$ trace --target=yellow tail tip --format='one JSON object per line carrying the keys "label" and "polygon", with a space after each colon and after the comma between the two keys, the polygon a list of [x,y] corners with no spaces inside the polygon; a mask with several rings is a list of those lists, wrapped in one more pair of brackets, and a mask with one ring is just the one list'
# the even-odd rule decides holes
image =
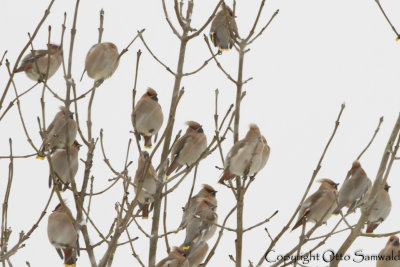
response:
{"label": "yellow tail tip", "polygon": [[332,213],[333,216],[338,216],[338,214]]}
{"label": "yellow tail tip", "polygon": [[400,37],[398,37],[397,36],[396,41],[399,41],[400,39]]}
{"label": "yellow tail tip", "polygon": [[151,146],[144,146],[145,149],[151,149],[153,147]]}
{"label": "yellow tail tip", "polygon": [[366,232],[366,234],[371,235],[374,233],[372,232]]}
{"label": "yellow tail tip", "polygon": [[44,160],[45,158],[45,157],[37,155],[36,158],[37,159]]}
{"label": "yellow tail tip", "polygon": [[166,179],[170,178],[169,177],[169,175],[165,175]]}
{"label": "yellow tail tip", "polygon": [[293,229],[291,229],[290,232],[291,234],[293,231]]}
{"label": "yellow tail tip", "polygon": [[149,216],[142,216],[142,219],[146,219],[147,221],[148,217]]}
{"label": "yellow tail tip", "polygon": [[75,264],[70,265],[68,264],[64,264],[65,267],[75,267]]}
{"label": "yellow tail tip", "polygon": [[183,250],[187,250],[191,247],[190,246],[187,246],[183,247]]}
{"label": "yellow tail tip", "polygon": [[219,48],[220,51],[229,51],[229,48]]}

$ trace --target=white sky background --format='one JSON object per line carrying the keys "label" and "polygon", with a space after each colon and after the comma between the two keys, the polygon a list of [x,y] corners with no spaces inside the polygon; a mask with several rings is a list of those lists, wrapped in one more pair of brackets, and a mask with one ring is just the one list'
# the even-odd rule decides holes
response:
{"label": "white sky background", "polygon": [[[242,103],[240,137],[244,136],[250,123],[257,123],[272,149],[268,164],[251,186],[245,199],[245,227],[263,220],[278,209],[278,215],[266,226],[274,237],[287,222],[297,206],[333,128],[341,103],[347,103],[340,126],[316,179],[327,177],[342,183],[352,162],[369,141],[376,127],[380,116],[384,116],[384,122],[376,139],[360,162],[371,179],[375,178],[383,151],[400,109],[400,91],[398,87],[400,44],[395,42],[395,36],[373,0],[365,1],[274,0],[267,2],[260,21],[260,27],[265,24],[277,8],[280,12],[264,35],[253,44],[245,59],[244,78],[255,77],[243,87],[247,94]],[[103,41],[113,41],[121,51],[136,34],[137,30],[145,28],[144,38],[160,59],[175,71],[180,45],[166,22],[160,1],[90,1],[80,3],[73,62],[73,77],[77,83],[78,94],[90,89],[93,81],[86,76],[79,82],[87,51],[97,40],[100,8],[105,10]],[[128,139],[131,138],[131,99],[137,50],[142,49],[138,83],[138,99],[149,85],[157,90],[166,118],[173,85],[173,77],[151,57],[140,41],[136,41],[122,58],[116,73],[97,90],[93,107],[93,133],[99,137],[99,130],[103,127],[106,153],[113,166],[119,170],[123,167]],[[194,76],[184,78],[182,84],[186,91],[179,106],[174,131],[187,128],[183,123],[188,120],[200,121],[210,142],[214,132],[214,89],[220,89],[219,106],[221,117],[235,98],[236,89],[211,60],[206,68]],[[48,186],[48,163],[30,158],[15,160],[14,177],[9,204],[9,224],[13,230],[10,246],[14,244],[20,231],[30,229],[42,210],[50,192]],[[32,1],[2,0],[0,11],[0,54],[8,50],[7,57],[13,65],[19,53],[28,40],[27,33],[33,31],[48,4],[48,0]],[[32,266],[62,266],[62,262],[48,240],[46,231],[47,215],[23,248],[12,259],[13,266],[24,266],[28,260]],[[234,204],[234,198],[230,190],[217,184],[220,173],[213,166],[221,165],[218,152],[200,163],[196,192],[202,183],[209,183],[218,190],[218,213],[221,221]],[[52,42],[59,43],[64,10],[68,13],[65,49],[67,55],[75,1],[56,1],[50,14],[34,42],[35,49],[43,49],[47,41],[47,25],[52,24]],[[34,152],[26,140],[15,105],[0,123],[0,155],[8,154],[8,138],[13,137],[14,154],[20,155]],[[93,199],[91,210],[92,218],[103,232],[107,231],[115,215],[114,204],[121,199],[123,188],[119,185],[106,193]],[[23,115],[33,141],[38,148],[41,144],[36,117],[41,115],[40,103],[41,85],[21,99]],[[400,204],[400,168],[396,161],[389,178],[390,192],[393,204],[392,212],[387,219],[375,232],[382,233],[399,230],[397,212]],[[182,210],[187,198],[193,176],[189,175],[179,188],[168,199],[168,230],[176,229],[180,221]],[[248,259],[257,262],[269,243],[263,226],[245,234],[243,250],[245,267]],[[189,73],[211,56],[201,35],[188,44],[184,70]],[[258,1],[237,1],[237,20],[240,35],[247,35],[258,9]],[[100,191],[110,184],[107,180],[113,176],[104,163],[98,142],[92,172],[95,177],[94,192]],[[234,254],[234,233],[225,232],[217,252],[209,266],[233,265],[227,254]],[[367,254],[378,254],[388,238],[373,239],[361,237],[354,242],[348,253],[361,249]],[[210,15],[217,1],[195,1],[192,26],[199,27]],[[126,245],[117,249],[114,266],[139,266]],[[236,78],[238,59],[235,50],[219,55],[219,60],[232,76]],[[283,236],[275,249],[277,254],[286,252],[296,244],[301,230]],[[141,238],[133,244],[143,261],[147,263],[148,241],[133,225],[130,234]],[[386,0],[381,3],[394,24],[400,26],[400,18],[395,16],[400,4],[397,0]],[[48,83],[61,96],[65,96],[65,83],[61,68]],[[47,126],[61,103],[46,92]],[[1,192],[0,199],[4,198],[9,160],[0,160]],[[16,74],[15,81],[20,93],[34,83],[23,74]],[[330,239],[320,252],[330,248],[337,249],[347,236],[347,232]],[[87,98],[79,102],[81,125],[86,136],[86,116]],[[326,233],[337,223],[338,217],[333,217],[316,232],[314,236]],[[9,77],[4,64],[0,69],[0,88],[4,88]],[[184,240],[184,232],[170,237],[170,245],[178,245]],[[158,260],[166,256],[164,239],[159,239]],[[138,153],[132,150],[129,159],[134,161],[129,170],[134,176]],[[87,254],[83,252],[76,265],[89,266]],[[170,16],[177,27],[172,1],[167,1]],[[231,134],[222,148],[226,154],[233,143]],[[82,161],[76,179],[78,186],[83,176],[84,167]],[[11,87],[3,106],[15,98]],[[63,194],[69,201],[69,207],[74,208],[72,195],[68,192]],[[234,214],[226,225],[234,228],[236,219]],[[95,250],[97,261],[103,254],[103,247]],[[142,223],[148,233],[151,228],[151,220]],[[348,219],[355,224],[359,215],[359,211]],[[91,230],[93,244],[101,239]],[[307,266],[326,266],[323,262],[312,262]],[[86,158],[87,149],[83,147],[79,157]],[[364,262],[359,266],[375,266],[375,262]],[[353,262],[342,262],[340,266],[354,266]],[[49,211],[58,203],[53,199]],[[314,184],[311,193],[319,187]],[[217,235],[208,244],[213,245]],[[208,35],[209,27],[203,32]]]}

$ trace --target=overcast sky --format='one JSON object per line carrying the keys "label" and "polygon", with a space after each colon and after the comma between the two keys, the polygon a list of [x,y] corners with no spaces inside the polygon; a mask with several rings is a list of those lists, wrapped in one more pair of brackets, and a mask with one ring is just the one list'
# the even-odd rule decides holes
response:
{"label": "overcast sky", "polygon": [[[399,70],[400,43],[395,41],[395,36],[373,0],[333,1],[307,0],[272,0],[267,2],[260,20],[260,29],[277,9],[281,11],[261,38],[253,44],[245,59],[244,78],[255,77],[243,87],[247,94],[242,103],[240,137],[244,136],[250,123],[257,123],[272,149],[268,164],[248,190],[245,200],[245,227],[263,220],[277,210],[278,214],[270,223],[245,234],[243,254],[244,264],[249,260],[257,262],[269,244],[264,227],[275,237],[294,212],[331,133],[341,104],[347,103],[338,130],[316,179],[328,177],[341,184],[352,162],[369,141],[381,116],[385,118],[378,136],[360,162],[371,179],[375,178],[383,151],[400,109]],[[175,71],[178,57],[179,43],[166,22],[160,1],[89,0],[80,3],[73,63],[73,77],[77,83],[78,93],[88,91],[93,81],[87,76],[79,83],[87,51],[97,40],[100,8],[104,8],[105,14],[103,41],[112,41],[121,51],[141,28],[145,28],[144,38],[160,59]],[[93,133],[98,137],[100,129],[104,129],[105,148],[112,165],[120,171],[123,167],[127,144],[131,134],[131,98],[137,49],[142,50],[138,83],[138,96],[142,95],[149,86],[157,90],[164,114],[168,112],[174,78],[150,56],[140,41],[136,41],[122,58],[117,71],[97,90],[93,107]],[[184,121],[195,120],[202,124],[209,142],[214,134],[214,89],[220,90],[219,107],[222,114],[235,99],[235,87],[216,66],[214,62],[210,62],[200,73],[182,80],[186,91],[177,111],[174,133],[186,128]],[[48,198],[48,163],[30,158],[15,160],[14,176],[9,203],[8,222],[14,232],[9,245],[15,244],[19,231],[27,231],[39,216]],[[2,0],[0,11],[0,54],[8,50],[7,57],[12,65],[42,16],[49,1]],[[46,232],[47,215],[23,248],[12,259],[13,266],[24,266],[27,260],[33,266],[61,266],[62,262],[48,240]],[[234,198],[230,190],[217,184],[220,173],[214,166],[222,166],[217,152],[200,164],[195,192],[199,190],[202,183],[208,183],[218,190],[218,211],[220,222],[234,205]],[[14,155],[33,154],[21,125],[15,105],[0,123],[0,155],[8,154],[8,138],[13,137]],[[47,25],[52,25],[51,41],[59,44],[63,14],[67,11],[66,51],[69,43],[74,1],[56,1],[49,16],[34,42],[34,47],[43,49],[47,41]],[[94,197],[91,209],[92,218],[103,232],[107,231],[115,213],[114,204],[121,199],[122,189],[120,184],[102,196]],[[22,111],[31,137],[36,147],[41,144],[36,117],[41,115],[41,85],[21,99]],[[388,181],[391,186],[392,212],[384,223],[377,228],[376,234],[400,230],[397,211],[400,206],[400,168],[396,161]],[[169,198],[167,229],[172,230],[178,227],[192,179],[191,174]],[[184,69],[188,73],[199,66],[211,55],[201,35],[188,44]],[[258,1],[242,1],[237,2],[237,23],[241,36],[248,34],[258,9]],[[94,193],[104,189],[113,176],[104,163],[98,143],[94,160],[93,174],[95,178]],[[226,231],[210,266],[233,266],[227,255],[234,254],[234,234]],[[362,249],[365,254],[377,254],[385,245],[387,238],[374,239],[362,237],[355,241],[347,252],[353,257],[355,251]],[[193,26],[198,28],[206,21],[216,4],[216,1],[194,1]],[[220,62],[234,78],[237,74],[238,55],[234,49],[219,56]],[[118,249],[113,266],[139,266],[126,245]],[[276,254],[285,253],[297,243],[301,230],[284,236],[276,246]],[[147,262],[148,240],[132,225],[130,234],[141,238],[133,244],[142,260]],[[400,25],[398,14],[400,1],[386,0],[382,4],[394,25]],[[65,96],[65,84],[61,69],[49,81],[49,85],[61,96]],[[61,103],[46,92],[47,123],[51,121]],[[330,239],[318,252],[322,253],[328,249],[337,250],[347,236],[347,231]],[[4,194],[9,160],[0,160],[1,200]],[[15,80],[19,93],[34,84],[23,74],[16,74]],[[81,125],[86,134],[86,110],[88,98],[79,102]],[[326,233],[337,223],[338,217],[333,217],[315,232],[315,236]],[[0,69],[0,82],[1,94],[9,77],[4,64]],[[136,150],[130,152],[130,174],[134,175],[138,154]],[[170,236],[170,244],[178,245],[184,240],[184,233]],[[166,256],[164,240],[159,240],[158,260]],[[82,252],[77,266],[88,266],[88,257]],[[83,177],[84,167],[81,161],[76,180],[79,185]],[[225,154],[232,145],[232,135],[222,145]],[[179,27],[174,16],[172,3],[167,3],[170,16],[174,24]],[[69,201],[69,207],[74,208],[72,195],[68,192],[63,194]],[[93,244],[101,239],[91,229],[90,236]],[[351,223],[357,222],[360,211],[348,217]],[[148,233],[151,228],[151,219],[141,224]],[[15,97],[11,87],[4,105]],[[313,261],[306,266],[326,266],[326,263]],[[105,247],[94,250],[98,260],[101,256]],[[235,228],[235,215],[226,224]],[[340,266],[354,266],[353,261],[342,262]],[[375,262],[367,261],[359,266],[375,266]],[[80,158],[86,158],[87,149],[82,148]],[[53,199],[49,211],[58,203]],[[311,193],[319,187],[314,183]],[[306,245],[303,250],[307,251],[312,246]],[[216,236],[208,243],[214,244]],[[208,36],[209,26],[204,32]]]}

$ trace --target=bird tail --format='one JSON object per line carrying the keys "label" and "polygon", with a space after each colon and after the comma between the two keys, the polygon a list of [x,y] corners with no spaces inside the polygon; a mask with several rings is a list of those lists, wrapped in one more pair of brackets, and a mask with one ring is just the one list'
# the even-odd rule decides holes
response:
{"label": "bird tail", "polygon": [[28,70],[32,68],[32,65],[30,64],[22,64],[21,66],[14,71],[14,73],[16,73]]}
{"label": "bird tail", "polygon": [[149,149],[153,148],[152,147],[152,139],[151,141],[152,136],[144,136],[145,143],[144,144],[144,148]]}
{"label": "bird tail", "polygon": [[176,161],[176,157],[174,157],[171,164],[168,169],[166,173],[166,177],[168,178],[172,172],[176,169],[182,165],[180,164]]}
{"label": "bird tail", "polygon": [[220,184],[224,184],[224,181],[227,180],[228,180],[233,176],[231,171],[228,169],[226,170],[225,170],[222,176],[218,182]]}
{"label": "bird tail", "polygon": [[378,226],[378,224],[374,223],[368,223],[367,226],[366,233],[369,234],[373,234],[373,232]]}
{"label": "bird tail", "polygon": [[74,255],[73,250],[72,248],[65,248],[67,249],[63,249],[64,253],[64,266],[67,267],[75,267],[75,259]]}
{"label": "bird tail", "polygon": [[291,230],[292,231],[296,229],[303,224],[303,221],[306,215],[310,212],[310,208],[306,209],[302,215],[294,226]]}
{"label": "bird tail", "polygon": [[331,214],[336,216],[340,213],[340,209],[338,208],[337,208],[332,212],[333,213]]}
{"label": "bird tail", "polygon": [[149,211],[149,204],[144,204],[142,210],[142,219],[148,219]]}

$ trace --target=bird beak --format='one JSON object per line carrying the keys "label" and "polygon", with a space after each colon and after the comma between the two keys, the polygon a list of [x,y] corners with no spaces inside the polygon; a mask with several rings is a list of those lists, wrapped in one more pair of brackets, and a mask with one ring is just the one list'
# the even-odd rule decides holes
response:
{"label": "bird beak", "polygon": [[213,191],[212,194],[214,197],[218,191]]}
{"label": "bird beak", "polygon": [[197,129],[197,130],[199,133],[203,133],[204,132],[202,126],[199,126]]}
{"label": "bird beak", "polygon": [[392,244],[395,246],[399,246],[399,239],[395,239],[394,243]]}
{"label": "bird beak", "polygon": [[158,99],[157,95],[153,95],[151,98],[155,101],[158,101]]}
{"label": "bird beak", "polygon": [[73,118],[74,112],[71,112],[69,116],[72,120]]}

